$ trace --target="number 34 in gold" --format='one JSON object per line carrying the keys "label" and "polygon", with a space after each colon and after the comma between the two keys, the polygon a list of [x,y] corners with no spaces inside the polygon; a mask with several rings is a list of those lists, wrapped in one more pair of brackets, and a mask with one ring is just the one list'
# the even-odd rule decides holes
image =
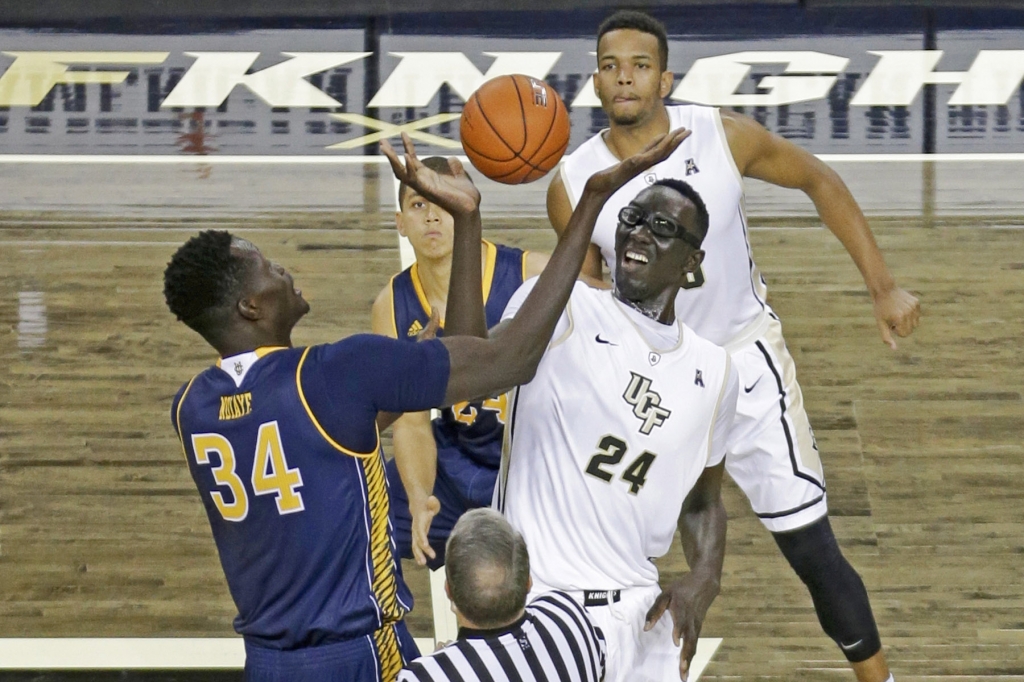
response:
{"label": "number 34 in gold", "polygon": [[[284,514],[299,512],[304,509],[303,499],[298,490],[303,484],[301,473],[298,468],[288,468],[277,420],[260,425],[251,478],[251,484],[254,495],[275,495],[278,512]],[[247,517],[249,506],[248,494],[243,482],[236,472],[236,461],[233,447],[226,437],[217,433],[192,434],[192,443],[196,461],[200,465],[211,465],[210,455],[215,454],[220,463],[211,469],[218,486],[226,487],[230,500],[220,491],[211,491],[211,498],[225,520],[239,522]]]}

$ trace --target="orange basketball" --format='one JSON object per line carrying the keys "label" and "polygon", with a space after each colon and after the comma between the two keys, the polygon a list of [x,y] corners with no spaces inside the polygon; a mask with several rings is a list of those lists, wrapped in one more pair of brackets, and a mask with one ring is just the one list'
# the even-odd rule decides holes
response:
{"label": "orange basketball", "polygon": [[468,100],[462,113],[460,125],[461,143],[472,164],[482,173],[491,179],[506,184],[520,184],[537,180],[555,167],[569,145],[570,125],[567,109],[558,94],[544,81],[518,74],[500,76],[486,82]]}

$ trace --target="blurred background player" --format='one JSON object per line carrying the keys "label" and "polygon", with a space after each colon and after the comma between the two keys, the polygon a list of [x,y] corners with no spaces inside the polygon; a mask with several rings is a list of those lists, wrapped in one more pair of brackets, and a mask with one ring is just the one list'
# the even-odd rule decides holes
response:
{"label": "blurred background player", "polygon": [[446,590],[453,603],[459,626],[457,641],[411,663],[399,676],[400,682],[480,682],[507,679],[571,682],[599,682],[605,675],[605,642],[600,630],[595,628],[586,611],[567,594],[556,592],[540,594],[527,605],[527,596],[531,587],[529,554],[525,541],[497,511],[477,508],[464,514],[455,525],[446,544]]}
{"label": "blurred background player", "polygon": [[624,11],[610,16],[599,29],[595,89],[610,123],[609,129],[591,138],[563,161],[561,172],[548,187],[548,213],[555,230],[560,233],[587,178],[671,129],[685,127],[693,132],[671,157],[621,189],[604,207],[583,272],[596,277],[601,275],[601,260],[613,264],[618,211],[645,185],[664,177],[684,177],[705,199],[712,221],[705,245],[708,257],[676,299],[676,314],[701,335],[730,351],[743,384],[725,466],[808,589],[823,630],[840,646],[861,682],[883,682],[889,673],[863,581],[841,553],[828,520],[823,470],[778,318],[766,302],[766,285],[754,263],[746,233],[742,177],[754,177],[784,187],[802,189],[814,203],[823,222],[841,240],[865,279],[883,341],[895,348],[893,334],[908,336],[919,321],[918,299],[895,284],[861,211],[840,177],[810,153],[774,134],[747,116],[703,106],[665,106],[664,99],[672,92],[674,77],[667,69],[668,45],[664,26],[644,13]]}
{"label": "blurred background player", "polygon": [[[674,298],[705,256],[701,248],[709,217],[700,196],[683,181],[667,178],[640,192],[620,213],[615,239],[615,291],[598,290],[577,283],[534,379],[515,390],[505,458],[495,497],[497,506],[532,547],[535,590],[564,590],[584,604],[607,640],[607,682],[659,682],[687,677],[704,617],[719,590],[725,548],[726,513],[720,496],[727,436],[737,408],[738,378],[727,351],[696,335],[675,316]],[[662,589],[654,559],[667,554],[678,527],[690,572]],[[514,296],[503,317],[513,318],[535,280],[529,282]]]}
{"label": "blurred background player", "polygon": [[[386,466],[392,496],[391,515],[399,555],[435,569],[444,564],[445,541],[458,518],[468,509],[489,506],[500,462],[503,431],[507,410],[505,394],[483,400],[462,402],[445,409],[436,420],[431,420],[429,411],[405,414],[393,426],[394,457]],[[400,234],[409,239],[417,262],[393,277],[379,294],[372,308],[372,332],[414,342],[420,332],[428,327],[432,311],[438,315],[443,326],[452,268],[453,218],[448,212],[403,183],[399,186],[396,224]],[[485,242],[481,263],[484,272],[482,288],[487,328],[497,324],[508,301],[524,280],[540,274],[548,260],[548,255]],[[429,157],[422,160],[424,166],[442,175],[451,175],[447,158]]]}

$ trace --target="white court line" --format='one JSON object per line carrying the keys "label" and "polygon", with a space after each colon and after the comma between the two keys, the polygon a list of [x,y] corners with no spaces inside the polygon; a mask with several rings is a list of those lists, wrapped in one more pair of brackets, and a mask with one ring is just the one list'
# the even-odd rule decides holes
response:
{"label": "white court line", "polygon": [[[224,637],[220,638],[18,638],[0,639],[0,670],[46,670],[213,669],[241,670],[244,666],[244,643],[241,637]],[[722,642],[722,638],[700,638],[690,671],[689,680],[696,682]],[[423,655],[433,652],[433,640],[417,638],[416,643]]]}
{"label": "white court line", "polygon": [[[297,164],[330,165],[387,164],[385,156],[271,155],[229,155],[215,156],[155,155],[88,155],[30,154],[0,154],[0,164],[149,164],[162,165],[185,164],[230,165],[293,165]],[[1024,162],[1024,153],[941,153],[937,154],[820,154],[815,156],[826,162],[967,162]],[[459,156],[460,160],[467,161],[466,156]]]}
{"label": "white court line", "polygon": [[244,643],[241,637],[226,638],[20,638],[0,639],[0,669],[8,670],[61,669],[240,669],[244,666]]}
{"label": "white court line", "polygon": [[181,242],[133,241],[97,241],[75,240],[46,240],[24,241],[6,241],[0,240],[0,247],[12,246],[29,247],[58,246],[62,247],[95,246],[149,246],[176,247],[181,245]]}

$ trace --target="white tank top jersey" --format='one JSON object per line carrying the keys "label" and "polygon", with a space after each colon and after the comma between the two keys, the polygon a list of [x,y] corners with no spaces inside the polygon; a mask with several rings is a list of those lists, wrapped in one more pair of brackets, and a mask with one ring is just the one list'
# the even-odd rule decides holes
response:
{"label": "white tank top jersey", "polygon": [[[682,289],[676,299],[676,314],[699,335],[719,345],[726,345],[766,313],[766,285],[753,260],[747,235],[742,179],[728,146],[718,108],[686,105],[667,107],[671,129],[683,127],[692,131],[671,156],[623,186],[608,200],[598,219],[591,242],[599,246],[614,279],[615,269],[614,243],[619,211],[647,186],[660,179],[677,178],[686,181],[698,192],[708,209],[711,226],[702,246],[706,253],[701,273],[709,273],[695,282],[695,287]],[[602,131],[565,158],[561,167],[561,175],[571,206],[575,208],[587,180],[594,173],[619,162],[604,142]]]}
{"label": "white tank top jersey", "polygon": [[[611,293],[577,283],[534,379],[511,393],[502,464],[493,504],[524,537],[529,551],[535,590],[587,590],[614,589],[657,584],[658,572],[651,559],[664,555],[671,546],[683,501],[706,467],[721,463],[725,455],[725,437],[735,413],[739,379],[725,350],[701,338],[678,321],[678,341],[663,347],[649,345],[638,325]],[[504,320],[513,317],[536,279],[523,285],[507,305]]]}

